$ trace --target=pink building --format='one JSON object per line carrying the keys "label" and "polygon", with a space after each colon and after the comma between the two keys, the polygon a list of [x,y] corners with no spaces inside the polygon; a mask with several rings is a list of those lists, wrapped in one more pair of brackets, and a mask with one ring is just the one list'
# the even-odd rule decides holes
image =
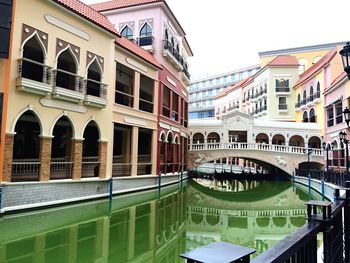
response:
{"label": "pink building", "polygon": [[159,75],[159,101],[158,116],[159,120],[158,125],[158,172],[165,173],[173,173],[179,171],[186,170],[186,155],[188,132],[188,87],[190,80],[190,76],[188,70],[187,58],[193,55],[192,51],[187,41],[185,32],[169,7],[165,0],[139,0],[119,1],[114,0],[93,5],[91,6],[109,18],[121,35],[136,43],[153,54],[153,55],[163,67]]}
{"label": "pink building", "polygon": [[324,102],[325,100],[324,108],[326,120],[325,123],[325,136],[324,140],[326,143],[328,155],[328,168],[336,170],[344,170],[346,166],[346,161],[345,163],[346,155],[344,142],[340,141],[339,132],[344,131],[349,135],[348,128],[344,120],[343,109],[349,105],[348,99],[346,96],[347,92],[345,87],[350,84],[350,83],[345,72],[342,72],[331,84],[324,92]]}

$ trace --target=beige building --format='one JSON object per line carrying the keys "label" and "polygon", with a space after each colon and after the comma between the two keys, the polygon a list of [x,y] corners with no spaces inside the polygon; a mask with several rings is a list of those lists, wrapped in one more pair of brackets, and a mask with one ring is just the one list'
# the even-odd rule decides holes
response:
{"label": "beige building", "polygon": [[126,39],[121,38],[107,18],[79,1],[67,1],[55,0],[47,1],[34,0],[30,1],[16,1],[11,58],[8,104],[3,174],[2,182],[19,181],[43,181],[57,179],[71,179],[78,180],[85,177],[107,178],[111,176],[124,176],[150,174],[155,174],[157,154],[158,72],[162,67],[151,54]]}

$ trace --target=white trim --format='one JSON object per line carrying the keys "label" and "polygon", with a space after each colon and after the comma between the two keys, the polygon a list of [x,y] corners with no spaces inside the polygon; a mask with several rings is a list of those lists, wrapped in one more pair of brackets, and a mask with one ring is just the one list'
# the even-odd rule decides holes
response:
{"label": "white trim", "polygon": [[57,70],[58,59],[61,54],[67,50],[69,50],[69,51],[73,57],[76,65],[76,70],[75,74],[78,74],[79,72],[80,66],[78,58],[75,55],[75,51],[74,53],[70,44],[68,44],[65,48],[58,52],[55,59],[55,67]]}
{"label": "white trim", "polygon": [[57,18],[49,14],[45,14],[47,15],[44,15],[46,21],[51,24],[55,26],[65,30],[75,35],[88,41],[91,39],[90,34],[84,31]]}
{"label": "white trim", "polygon": [[[167,76],[166,78],[169,83],[171,83],[175,88],[177,86],[175,81],[169,77]],[[186,94],[185,93],[185,95],[186,95]]]}
{"label": "white trim", "polygon": [[148,72],[148,71],[147,67],[143,65],[135,60],[131,58],[127,57],[126,60],[127,63],[133,66],[146,73]]}
{"label": "white trim", "polygon": [[147,126],[148,124],[147,122],[141,119],[136,118],[128,117],[125,116],[124,118],[124,122],[127,123],[139,126]]}
{"label": "white trim", "polygon": [[98,139],[99,141],[101,137],[102,138],[100,126],[97,121],[96,121],[94,116],[91,116],[84,125],[82,131],[81,138],[85,139],[84,138],[84,133],[87,126],[90,122],[94,122],[98,131],[99,137]]}
{"label": "white trim", "polygon": [[94,55],[94,57],[87,66],[86,69],[86,76],[85,76],[87,80],[88,70],[89,68],[94,61],[96,61],[100,70],[101,77],[101,81],[102,83],[103,75],[103,70],[101,65],[96,55]]}
{"label": "white trim", "polygon": [[[159,140],[160,142],[167,142],[167,137],[166,133],[162,130],[159,135]],[[165,139],[164,141],[162,139],[162,135],[164,135]]]}
{"label": "white trim", "polygon": [[42,62],[45,62],[46,61],[47,53],[47,51],[44,44],[43,44],[39,35],[38,34],[37,30],[36,29],[33,33],[24,40],[20,48],[21,52],[20,56],[23,58],[23,52],[25,44],[33,37],[36,36],[36,37],[38,41],[41,46],[43,52],[44,58],[45,61]]}
{"label": "white trim", "polygon": [[34,109],[32,105],[29,104],[28,106],[23,109],[17,114],[12,123],[10,132],[14,134],[16,134],[15,129],[17,123],[19,119],[25,112],[30,111],[35,115],[38,120],[41,131],[39,136],[44,136],[44,126],[42,118],[41,118],[39,113]]}
{"label": "white trim", "polygon": [[71,117],[69,115],[66,111],[64,111],[56,117],[52,123],[50,130],[49,136],[53,136],[53,131],[55,126],[60,118],[64,116],[67,118],[71,125],[72,129],[72,138],[76,138],[77,137],[76,134],[76,130],[74,126],[74,124]]}

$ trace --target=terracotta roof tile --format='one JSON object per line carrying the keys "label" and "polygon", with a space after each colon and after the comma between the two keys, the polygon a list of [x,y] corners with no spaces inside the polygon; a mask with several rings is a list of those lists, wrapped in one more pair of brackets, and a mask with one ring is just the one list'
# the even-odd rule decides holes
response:
{"label": "terracotta roof tile", "polygon": [[141,5],[159,2],[164,2],[164,0],[114,0],[110,1],[93,4],[92,3],[91,7],[98,11],[106,11],[115,9],[119,9],[128,7]]}
{"label": "terracotta roof tile", "polygon": [[123,37],[117,37],[116,42],[116,44],[126,49],[130,52],[136,55],[145,60],[149,63],[155,66],[160,69],[162,69],[162,67],[160,63],[156,60],[152,54],[137,45],[133,42]]}
{"label": "terracotta roof tile", "polygon": [[244,87],[248,82],[249,84],[251,79],[252,81],[252,77],[249,77],[249,78],[242,80],[238,82],[232,86],[230,86],[225,89],[216,96],[215,99],[221,98],[222,97],[226,95],[230,92],[240,87]]}
{"label": "terracotta roof tile", "polygon": [[288,55],[279,55],[266,65],[269,66],[299,66],[299,63],[296,57]]}
{"label": "terracotta roof tile", "polygon": [[89,6],[83,3],[78,0],[51,0],[63,6],[73,12],[81,16],[95,24],[112,33],[116,35],[119,35],[117,31],[115,29],[113,25],[108,19],[108,18]]}
{"label": "terracotta roof tile", "polygon": [[326,92],[331,89],[344,79],[346,76],[347,78],[347,76],[346,72],[342,72],[341,74],[334,79],[329,87],[325,87],[327,88],[323,91]]}
{"label": "terracotta roof tile", "polygon": [[298,81],[294,86],[295,87],[301,84],[307,80],[316,73],[333,59],[333,57],[337,54],[337,50],[336,49],[332,49],[325,55],[316,63],[307,70],[302,74],[301,73],[300,77]]}

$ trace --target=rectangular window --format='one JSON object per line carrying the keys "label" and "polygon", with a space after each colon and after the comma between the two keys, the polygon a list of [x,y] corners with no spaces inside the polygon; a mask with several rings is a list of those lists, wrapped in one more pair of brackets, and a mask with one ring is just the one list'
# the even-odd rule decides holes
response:
{"label": "rectangular window", "polygon": [[148,112],[153,113],[153,108],[154,88],[154,80],[146,76],[142,75],[141,74],[140,81],[140,95],[139,108],[140,110]]}
{"label": "rectangular window", "polygon": [[163,88],[163,98],[162,111],[162,115],[168,117],[170,117],[170,92],[171,92],[169,88],[164,85]]}
{"label": "rectangular window", "polygon": [[183,102],[184,100],[183,114],[184,122],[183,126],[187,128],[188,126],[188,104],[184,99]]}
{"label": "rectangular window", "polygon": [[134,70],[131,69],[119,63],[118,62],[117,66],[115,94],[115,103],[130,107],[133,107],[134,92],[133,90],[134,74]]}
{"label": "rectangular window", "polygon": [[335,104],[336,116],[336,124],[339,124],[343,122],[343,115],[342,102],[338,102],[340,103]]}
{"label": "rectangular window", "polygon": [[334,124],[334,115],[333,108],[332,106],[328,108],[327,109],[327,127],[332,127]]}
{"label": "rectangular window", "polygon": [[286,97],[279,97],[279,110],[287,110]]}
{"label": "rectangular window", "polygon": [[179,107],[178,99],[179,101],[179,96],[177,94],[173,93],[173,97],[172,110],[172,120],[177,121],[178,121],[179,117],[178,111],[179,113],[178,105]]}

